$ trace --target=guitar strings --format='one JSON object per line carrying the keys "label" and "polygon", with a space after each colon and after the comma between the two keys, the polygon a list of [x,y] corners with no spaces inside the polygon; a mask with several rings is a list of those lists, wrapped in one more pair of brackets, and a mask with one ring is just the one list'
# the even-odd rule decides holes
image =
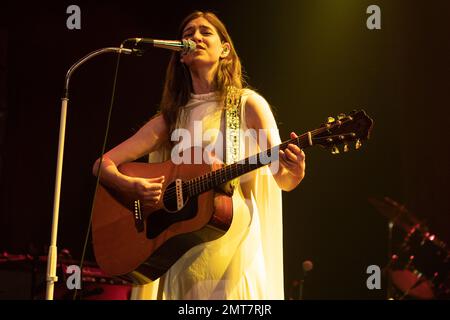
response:
{"label": "guitar strings", "polygon": [[[188,190],[190,196],[194,196],[202,193],[218,185],[227,181],[227,175],[239,174],[239,170],[252,168],[248,166],[255,165],[256,167],[248,171],[249,172],[254,170],[267,164],[255,163],[255,164],[247,162],[251,158],[255,158],[259,160],[261,154],[265,152],[270,157],[272,153],[277,147],[280,149],[285,149],[289,143],[293,143],[296,139],[297,141],[295,144],[299,145],[301,142],[305,142],[309,139],[306,133],[298,137],[288,140],[277,146],[252,156],[246,158],[243,163],[236,162],[215,171],[208,172],[208,173],[184,182]],[[163,200],[170,201],[177,198],[175,187],[168,187],[164,193]],[[311,131],[311,134],[315,134],[320,131],[323,131],[323,128]],[[213,187],[209,187],[211,179]]]}
{"label": "guitar strings", "polygon": [[[253,164],[249,163],[250,159],[255,157],[259,161],[261,154],[266,153],[270,157],[273,151],[274,151],[278,148],[283,150],[287,148],[288,144],[293,143],[298,146],[302,143],[309,142],[309,133],[313,136],[329,130],[330,128],[325,126],[312,130],[297,137],[286,141],[279,145],[266,150],[255,155],[250,156],[242,160],[223,167],[215,171],[208,172],[208,173],[190,180],[183,182],[183,189],[186,185],[189,195],[190,196],[194,196],[202,193],[233,178],[229,179],[227,177],[229,172],[232,177],[234,173],[239,176],[239,170],[244,169],[245,172],[248,169],[248,172],[255,170],[262,166],[267,165],[259,163]],[[176,187],[169,187],[164,193],[163,200],[170,201],[176,198]],[[256,168],[251,169],[250,165],[256,165]],[[209,185],[212,178],[212,187],[209,187]],[[348,121],[342,121],[342,123],[347,122]],[[169,195],[165,195],[168,191]]]}
{"label": "guitar strings", "polygon": [[[265,152],[270,156],[271,154],[276,148],[283,149],[287,148],[287,144],[294,143],[298,145],[307,141],[308,141],[308,132],[298,137],[288,140],[275,147],[272,148],[255,155],[245,158],[243,163],[236,162],[220,169],[192,179],[183,183],[187,185],[188,191],[190,196],[194,196],[202,193],[207,190],[212,189],[214,185],[218,185],[227,181],[227,176],[229,172],[233,175],[234,173],[238,174],[240,169],[246,166],[253,165],[246,161],[253,157],[259,160],[261,154]],[[176,198],[176,187],[171,187],[167,189],[164,194],[168,192],[170,193],[162,198],[164,199],[162,200],[171,201]],[[313,135],[328,130],[328,128],[324,127],[309,131]],[[212,178],[213,174],[214,178],[213,186],[210,188],[208,180]],[[256,163],[256,168],[249,170],[249,172],[254,170],[262,166],[260,163]]]}

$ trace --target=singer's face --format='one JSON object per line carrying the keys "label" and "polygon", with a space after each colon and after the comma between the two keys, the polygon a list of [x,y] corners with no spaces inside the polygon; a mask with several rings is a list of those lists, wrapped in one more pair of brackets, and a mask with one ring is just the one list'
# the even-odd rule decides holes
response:
{"label": "singer's face", "polygon": [[215,27],[211,24],[204,17],[199,17],[189,22],[184,29],[182,35],[182,39],[190,39],[196,43],[196,50],[192,53],[182,56],[182,60],[191,70],[200,67],[208,66],[212,67],[217,64],[223,52],[223,46],[219,35]]}

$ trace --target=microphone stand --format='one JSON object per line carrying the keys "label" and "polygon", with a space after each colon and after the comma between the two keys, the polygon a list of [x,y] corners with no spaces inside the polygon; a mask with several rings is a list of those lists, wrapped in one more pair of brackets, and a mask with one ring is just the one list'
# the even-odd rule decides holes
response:
{"label": "microphone stand", "polygon": [[299,293],[298,300],[303,300],[303,293],[304,279],[300,279],[299,282]]}
{"label": "microphone stand", "polygon": [[130,49],[126,49],[121,46],[120,48],[110,47],[99,49],[90,53],[72,65],[66,74],[65,81],[64,91],[62,99],[61,108],[60,124],[58,148],[56,172],[55,183],[54,196],[53,215],[51,235],[51,242],[49,248],[47,263],[47,269],[46,280],[47,284],[46,289],[46,300],[53,300],[54,292],[54,284],[59,279],[56,275],[57,263],[57,238],[60,196],[62,171],[65,134],[66,120],[68,101],[68,90],[70,78],[74,71],[85,62],[96,56],[105,53],[120,53],[130,54],[134,51]]}
{"label": "microphone stand", "polygon": [[387,285],[387,299],[390,300],[393,298],[392,295],[393,294],[392,281],[390,271],[392,259],[392,240],[394,223],[393,220],[389,220],[388,227],[388,266],[386,270],[387,274],[386,273]]}
{"label": "microphone stand", "polygon": [[299,281],[299,295],[298,300],[303,300],[303,294],[305,281],[308,274],[313,268],[313,265],[311,261],[309,260],[305,260],[302,264],[303,275]]}

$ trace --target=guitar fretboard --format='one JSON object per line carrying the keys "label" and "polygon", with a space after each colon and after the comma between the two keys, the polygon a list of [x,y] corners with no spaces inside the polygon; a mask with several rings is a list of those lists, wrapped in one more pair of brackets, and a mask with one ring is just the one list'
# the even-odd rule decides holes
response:
{"label": "guitar fretboard", "polygon": [[249,157],[206,174],[190,180],[186,182],[189,196],[194,196],[210,190],[238,177],[252,171],[278,160],[278,151],[286,149],[289,144],[294,144],[303,149],[312,145],[312,135],[320,133],[327,129],[322,128],[311,132],[305,133],[298,137],[286,141],[272,148]]}

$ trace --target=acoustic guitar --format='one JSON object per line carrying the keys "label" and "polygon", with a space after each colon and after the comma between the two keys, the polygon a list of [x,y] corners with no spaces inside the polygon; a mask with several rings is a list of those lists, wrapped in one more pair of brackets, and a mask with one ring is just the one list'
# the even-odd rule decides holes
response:
{"label": "acoustic guitar", "polygon": [[[100,184],[97,189],[94,201],[92,230],[94,253],[98,264],[105,273],[112,276],[126,276],[138,273],[153,281],[163,275],[183,254],[196,245],[219,238],[229,229],[233,215],[231,195],[219,191],[218,187],[229,181],[268,164],[266,159],[280,150],[284,150],[291,142],[303,149],[316,145],[329,149],[334,153],[339,153],[338,145],[343,145],[343,152],[349,151],[349,143],[354,143],[356,150],[361,146],[361,141],[369,138],[373,122],[362,109],[347,115],[342,114],[336,118],[328,118],[327,122],[318,128],[284,142],[277,146],[232,164],[219,166],[204,162],[197,164],[175,164],[170,160],[159,163],[143,163],[133,162],[120,165],[118,170],[128,176],[148,178],[165,176],[160,200],[153,208],[143,208],[137,200]],[[192,148],[184,152],[190,152],[193,160],[195,152],[202,151]],[[133,277],[136,282],[142,282]]]}

